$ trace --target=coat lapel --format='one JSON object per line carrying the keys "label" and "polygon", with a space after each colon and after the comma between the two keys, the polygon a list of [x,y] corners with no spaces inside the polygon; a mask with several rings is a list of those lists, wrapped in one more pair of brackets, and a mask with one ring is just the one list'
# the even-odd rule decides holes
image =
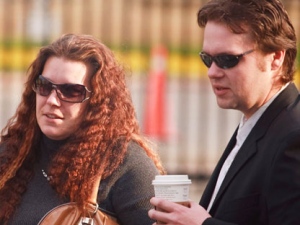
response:
{"label": "coat lapel", "polygon": [[[272,103],[266,110],[253,128],[252,130],[241,147],[234,160],[226,175],[217,195],[211,210],[211,213],[217,205],[216,204],[223,194],[227,187],[235,176],[240,170],[243,165],[254,156],[257,150],[256,144],[258,140],[264,136],[268,128],[272,122],[277,116],[281,111],[294,102],[298,95],[298,91],[294,84],[290,84]],[[206,208],[209,203],[211,197],[221,168],[228,155],[234,146],[235,144],[235,138],[237,133],[237,129],[230,141],[214,171],[201,200],[200,204]]]}
{"label": "coat lapel", "polygon": [[225,149],[223,154],[215,168],[210,178],[206,188],[202,196],[199,204],[203,206],[205,208],[209,207],[208,206],[216,184],[218,177],[220,171],[224,162],[236,143],[236,137],[238,129],[236,129],[227,146]]}

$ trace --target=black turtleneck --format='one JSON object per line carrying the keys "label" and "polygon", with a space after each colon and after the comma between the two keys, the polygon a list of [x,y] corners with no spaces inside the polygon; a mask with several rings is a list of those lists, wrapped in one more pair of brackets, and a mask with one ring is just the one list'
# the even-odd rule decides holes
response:
{"label": "black turtleneck", "polygon": [[9,224],[18,225],[36,225],[46,212],[58,205],[63,203],[63,201],[59,199],[55,191],[52,189],[47,180],[43,175],[42,170],[46,170],[51,158],[54,154],[65,141],[55,141],[43,136],[40,147],[40,159],[36,164],[34,168],[34,176],[28,185],[27,191],[25,193],[22,198],[21,204],[17,209],[12,219]]}
{"label": "black turtleneck", "polygon": [[[106,179],[101,181],[98,197],[99,206],[117,215],[121,225],[149,225],[154,222],[148,216],[148,210],[153,207],[149,204],[149,199],[155,194],[151,182],[158,173],[157,169],[141,147],[131,141],[128,147],[127,154],[122,165],[111,176]],[[51,158],[59,148],[66,141],[55,141],[43,136],[40,147],[41,156],[34,168],[34,176],[28,185],[27,190],[23,196],[21,203],[18,207],[12,219],[10,220],[9,225],[36,225],[40,220],[48,211],[65,202],[58,197],[56,193],[51,187],[47,180],[43,175],[42,170],[47,170]]]}

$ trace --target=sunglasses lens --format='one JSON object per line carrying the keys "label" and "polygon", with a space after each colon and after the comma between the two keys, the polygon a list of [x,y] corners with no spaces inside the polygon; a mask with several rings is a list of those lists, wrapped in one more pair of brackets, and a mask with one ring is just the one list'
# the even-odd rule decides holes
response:
{"label": "sunglasses lens", "polygon": [[218,55],[220,56],[215,56],[214,59],[218,67],[225,69],[231,68],[235,66],[239,63],[239,58],[233,55]]}
{"label": "sunglasses lens", "polygon": [[85,99],[86,91],[85,87],[83,85],[73,84],[64,84],[60,85],[56,85],[58,90],[60,94],[61,99],[64,100],[71,102],[80,102],[84,100]]}
{"label": "sunglasses lens", "polygon": [[37,93],[43,96],[47,96],[51,93],[52,89],[52,83],[40,76],[36,79],[34,87],[34,89]]}
{"label": "sunglasses lens", "polygon": [[209,68],[210,68],[213,61],[212,57],[209,55],[203,52],[201,52],[200,55],[200,57],[205,65]]}

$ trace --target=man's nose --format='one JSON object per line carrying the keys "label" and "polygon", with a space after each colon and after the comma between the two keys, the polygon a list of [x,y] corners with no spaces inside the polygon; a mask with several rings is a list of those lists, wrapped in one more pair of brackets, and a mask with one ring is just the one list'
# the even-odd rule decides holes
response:
{"label": "man's nose", "polygon": [[207,74],[210,79],[219,78],[223,76],[224,74],[224,73],[223,69],[219,68],[214,61],[211,65],[209,69],[208,67],[208,71]]}

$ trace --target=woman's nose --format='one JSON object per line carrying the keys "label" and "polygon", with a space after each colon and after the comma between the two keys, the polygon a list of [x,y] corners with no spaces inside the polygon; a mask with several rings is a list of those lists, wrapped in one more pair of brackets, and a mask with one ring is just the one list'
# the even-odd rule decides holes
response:
{"label": "woman's nose", "polygon": [[47,103],[51,105],[55,105],[60,106],[61,104],[61,102],[59,98],[56,90],[54,89],[52,89],[51,93],[48,95],[47,99]]}

